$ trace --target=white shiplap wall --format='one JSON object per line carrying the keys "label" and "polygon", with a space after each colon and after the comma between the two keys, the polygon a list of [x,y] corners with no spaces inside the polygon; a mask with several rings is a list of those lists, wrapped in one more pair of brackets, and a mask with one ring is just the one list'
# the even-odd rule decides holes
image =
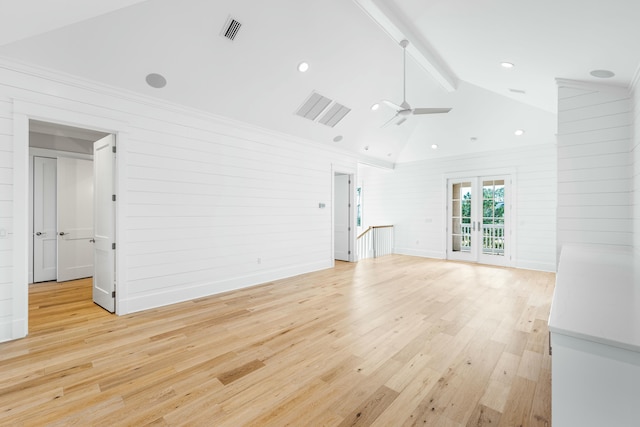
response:
{"label": "white shiplap wall", "polygon": [[13,229],[12,225],[13,193],[13,172],[12,107],[11,100],[0,96],[0,339],[12,335],[13,313],[13,296],[12,282],[13,248],[12,236]]}
{"label": "white shiplap wall", "polygon": [[633,163],[630,155],[632,124],[632,105],[629,91],[623,88],[559,80],[558,137],[558,252],[564,243],[581,243],[629,246],[633,245],[632,179]]}
{"label": "white shiplap wall", "polygon": [[[166,103],[60,74],[8,62],[0,62],[0,225],[12,223],[11,199],[13,174],[11,130],[15,115],[25,114],[41,120],[118,132],[118,202],[117,206],[118,246],[118,313],[123,314],[255,284],[332,266],[332,179],[334,170],[356,174],[358,160],[345,152]],[[11,241],[0,239],[0,341],[17,337],[10,330],[16,316],[6,308],[16,303],[11,291]],[[319,203],[327,204],[320,210]]]}
{"label": "white shiplap wall", "polygon": [[514,206],[513,219],[515,242],[513,265],[517,267],[551,271],[555,271],[555,252],[556,234],[555,227],[556,205],[556,146],[552,143],[526,148],[517,148],[500,152],[480,153],[467,156],[398,164],[394,171],[385,171],[374,168],[362,168],[360,175],[363,184],[364,200],[363,218],[366,225],[395,224],[395,252],[427,257],[446,258],[446,223],[444,205],[446,201],[446,176],[451,174],[464,175],[465,171],[503,171],[507,169],[515,171]]}
{"label": "white shiplap wall", "polygon": [[640,96],[638,82],[636,80],[633,96],[633,101],[634,123],[632,144],[631,151],[631,157],[633,164],[632,180],[633,202],[632,216],[633,220],[633,244],[637,259],[640,260]]}

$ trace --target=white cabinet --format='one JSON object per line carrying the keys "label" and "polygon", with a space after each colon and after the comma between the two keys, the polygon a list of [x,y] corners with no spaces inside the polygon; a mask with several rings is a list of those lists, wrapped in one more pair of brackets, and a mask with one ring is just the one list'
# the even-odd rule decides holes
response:
{"label": "white cabinet", "polygon": [[628,248],[605,246],[566,245],[562,250],[549,322],[552,353],[552,423],[553,427],[596,426],[640,426],[640,283],[637,264],[638,260]]}

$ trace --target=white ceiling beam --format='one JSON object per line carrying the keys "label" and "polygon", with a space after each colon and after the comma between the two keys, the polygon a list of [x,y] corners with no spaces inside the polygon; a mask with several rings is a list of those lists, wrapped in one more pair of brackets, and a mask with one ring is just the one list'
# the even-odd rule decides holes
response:
{"label": "white ceiling beam", "polygon": [[409,27],[396,8],[387,1],[373,0],[352,0],[397,43],[406,38],[410,43],[406,50],[416,61],[423,68],[447,91],[452,92],[456,90],[459,82],[458,78],[448,66],[418,33]]}

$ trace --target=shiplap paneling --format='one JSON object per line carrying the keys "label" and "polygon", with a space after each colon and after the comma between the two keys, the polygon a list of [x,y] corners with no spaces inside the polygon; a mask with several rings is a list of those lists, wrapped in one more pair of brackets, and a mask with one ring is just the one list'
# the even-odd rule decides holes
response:
{"label": "shiplap paneling", "polygon": [[640,95],[638,92],[638,82],[636,79],[633,95],[633,103],[634,121],[633,138],[630,157],[633,163],[632,176],[632,187],[633,195],[632,199],[633,237],[633,243],[637,262],[640,263]]}
{"label": "shiplap paneling", "polygon": [[516,172],[516,184],[514,196],[513,228],[516,245],[513,252],[516,267],[555,271],[556,217],[556,182],[557,170],[555,145],[547,144],[528,149],[517,149],[445,159],[430,160],[422,162],[398,164],[393,172],[372,168],[362,168],[361,179],[363,184],[364,202],[363,219],[366,225],[395,224],[395,252],[420,256],[446,258],[445,204],[446,188],[445,175],[453,173],[463,175],[465,171],[487,171],[511,168]]}
{"label": "shiplap paneling", "polygon": [[[118,313],[123,314],[329,267],[332,263],[332,181],[334,168],[353,173],[357,171],[357,158],[339,149],[253,127],[249,125],[61,74],[4,61],[0,66],[0,150],[11,150],[14,142],[10,133],[3,138],[2,131],[13,129],[14,107],[19,114],[31,114],[44,121],[54,121],[58,115],[65,124],[82,124],[101,130],[118,132],[118,203],[117,207],[118,247]],[[11,154],[0,156],[0,211],[10,221],[13,214],[12,196],[13,160]],[[11,271],[0,261],[0,297],[11,303],[11,288],[2,288],[3,284],[11,282]],[[0,313],[0,341],[8,338],[6,329],[13,319],[11,314]],[[12,260],[12,248],[0,241],[0,259]]]}
{"label": "shiplap paneling", "polygon": [[624,88],[560,81],[559,85],[558,138],[558,197],[557,226],[558,252],[564,243],[580,243],[631,246],[633,242],[633,207],[632,203],[633,179],[633,160],[629,154],[634,116],[630,92]]}
{"label": "shiplap paneling", "polygon": [[13,166],[12,115],[13,111],[11,100],[0,96],[0,342],[11,338],[13,333],[13,297],[12,282],[13,252],[12,235],[13,229],[12,225],[13,209]]}

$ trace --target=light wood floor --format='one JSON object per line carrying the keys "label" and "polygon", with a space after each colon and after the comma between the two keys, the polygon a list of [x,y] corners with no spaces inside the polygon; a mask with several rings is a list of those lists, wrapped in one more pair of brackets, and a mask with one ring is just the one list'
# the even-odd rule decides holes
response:
{"label": "light wood floor", "polygon": [[120,317],[108,314],[91,302],[90,280],[30,287],[30,334],[26,339],[0,344],[0,425],[123,425],[282,426],[286,425],[469,426],[548,426],[550,422],[550,363],[547,320],[555,279],[555,274],[474,265],[394,255],[352,264],[339,262],[335,268],[238,291]]}

